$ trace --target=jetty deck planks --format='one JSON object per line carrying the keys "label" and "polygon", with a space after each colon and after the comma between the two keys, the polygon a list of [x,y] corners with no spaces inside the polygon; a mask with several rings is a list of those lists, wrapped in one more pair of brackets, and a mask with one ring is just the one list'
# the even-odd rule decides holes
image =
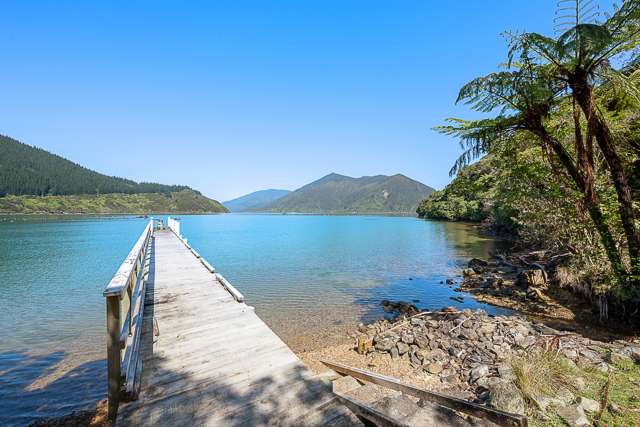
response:
{"label": "jetty deck planks", "polygon": [[142,364],[141,388],[138,400],[120,403],[117,420],[119,426],[238,425],[293,425],[313,413],[322,413],[321,408],[331,402],[332,397],[329,386],[314,377],[312,373],[268,326],[256,315],[252,307],[236,300],[201,262],[170,230],[156,231],[150,253],[150,269],[147,282],[140,348]]}

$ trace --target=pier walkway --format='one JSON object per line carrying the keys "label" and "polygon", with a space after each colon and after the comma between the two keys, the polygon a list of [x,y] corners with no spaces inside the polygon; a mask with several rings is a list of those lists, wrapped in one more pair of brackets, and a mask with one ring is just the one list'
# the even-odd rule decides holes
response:
{"label": "pier walkway", "polygon": [[[330,384],[316,377],[244,301],[244,296],[237,290],[180,235],[180,222],[169,218],[166,228],[162,221],[151,219],[103,293],[106,299],[107,317],[108,416],[118,426],[354,426],[372,425],[383,427],[471,425],[460,413],[482,420],[504,426],[527,427],[527,417],[499,411],[485,406],[403,384],[399,380],[328,361],[323,361],[336,375],[351,376],[344,382]],[[380,386],[400,394],[393,398],[372,390]]]}
{"label": "pier walkway", "polygon": [[[150,222],[128,259],[137,260],[123,265],[132,269],[131,277],[126,277],[126,291],[120,289],[126,273],[116,276],[106,289],[108,322],[113,328],[109,345],[110,383],[109,404],[112,417],[117,411],[117,425],[129,426],[226,425],[323,425],[344,418],[339,406],[326,410],[332,404],[333,396],[329,386],[316,378],[287,346],[255,313],[253,307],[246,305],[242,296],[175,232]],[[110,294],[121,300],[119,310],[109,310]],[[117,379],[111,373],[116,356],[120,359]],[[132,303],[123,304],[127,297]],[[115,343],[117,351],[110,349]]]}

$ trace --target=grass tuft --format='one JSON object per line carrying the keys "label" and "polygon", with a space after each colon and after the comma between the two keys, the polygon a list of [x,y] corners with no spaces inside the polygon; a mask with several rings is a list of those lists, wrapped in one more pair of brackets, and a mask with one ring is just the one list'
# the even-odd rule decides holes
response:
{"label": "grass tuft", "polygon": [[577,380],[579,376],[578,369],[562,356],[550,351],[533,352],[525,357],[512,360],[512,367],[515,377],[516,384],[522,393],[528,404],[533,407],[537,407],[536,398],[543,396],[554,398],[561,397],[563,391],[568,390],[575,393]]}

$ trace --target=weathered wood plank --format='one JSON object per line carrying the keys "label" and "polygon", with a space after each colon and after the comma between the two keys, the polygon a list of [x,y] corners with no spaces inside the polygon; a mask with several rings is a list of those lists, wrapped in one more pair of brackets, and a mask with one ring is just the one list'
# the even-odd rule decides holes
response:
{"label": "weathered wood plank", "polygon": [[333,370],[343,375],[348,375],[360,380],[369,382],[399,391],[403,393],[429,401],[479,418],[488,420],[502,426],[527,427],[527,417],[515,414],[504,412],[456,398],[425,390],[405,384],[395,378],[386,376],[356,368],[328,361],[321,361],[327,366]]}
{"label": "weathered wood plank", "polygon": [[154,241],[154,265],[150,266],[141,325],[142,334],[139,348],[142,373],[138,400],[121,404],[117,421],[118,425],[264,425],[285,419],[284,414],[297,417],[304,415],[332,396],[329,389],[312,374],[280,339],[255,313],[253,307],[247,306],[241,293],[215,272],[213,267],[172,231],[156,231]]}

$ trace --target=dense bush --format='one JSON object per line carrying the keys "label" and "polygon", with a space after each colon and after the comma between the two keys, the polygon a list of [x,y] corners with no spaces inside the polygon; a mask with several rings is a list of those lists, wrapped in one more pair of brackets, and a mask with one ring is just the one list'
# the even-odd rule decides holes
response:
{"label": "dense bush", "polygon": [[185,186],[164,185],[155,183],[139,183],[126,179],[104,175],[88,169],[44,150],[21,143],[9,137],[0,135],[0,196],[9,195],[58,195],[103,194],[122,193],[126,194],[147,193],[163,193],[167,194],[189,189]]}

